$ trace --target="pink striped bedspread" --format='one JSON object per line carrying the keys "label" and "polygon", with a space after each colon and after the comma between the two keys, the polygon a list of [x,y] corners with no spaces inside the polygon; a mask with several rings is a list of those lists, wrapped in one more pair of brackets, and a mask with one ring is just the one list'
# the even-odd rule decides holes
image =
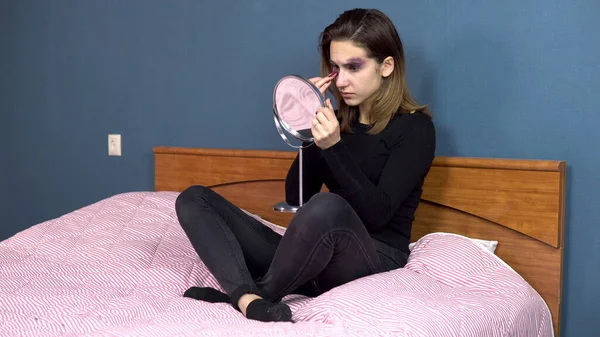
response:
{"label": "pink striped bedspread", "polygon": [[553,336],[552,324],[547,306],[538,294],[517,274],[499,259],[464,237],[440,233],[431,234],[418,241],[405,268],[356,280],[315,298],[289,296],[283,299],[292,307],[295,323],[263,323],[246,319],[228,304],[211,304],[181,297],[189,286],[210,286],[221,289],[211,274],[197,256],[178,224],[174,209],[177,193],[161,192],[132,192],[114,196],[29,228],[0,243],[0,336],[231,336],[541,336]]}

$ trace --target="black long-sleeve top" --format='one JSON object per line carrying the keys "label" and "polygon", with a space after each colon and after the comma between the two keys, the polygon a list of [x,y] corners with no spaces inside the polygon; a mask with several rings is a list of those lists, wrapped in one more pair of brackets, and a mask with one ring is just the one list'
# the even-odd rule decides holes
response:
{"label": "black long-sleeve top", "polygon": [[[372,237],[407,253],[415,212],[420,200],[424,179],[430,169],[435,151],[435,130],[431,117],[421,112],[410,114],[398,114],[392,118],[384,130],[375,136],[367,134],[368,126],[357,122],[353,127],[353,133],[341,132],[341,141],[323,151],[314,144],[303,150],[303,198],[305,202],[321,190],[323,184],[332,192],[341,196],[348,201],[363,222]],[[297,156],[288,173],[286,180],[286,201],[291,205],[299,205],[299,159]]]}

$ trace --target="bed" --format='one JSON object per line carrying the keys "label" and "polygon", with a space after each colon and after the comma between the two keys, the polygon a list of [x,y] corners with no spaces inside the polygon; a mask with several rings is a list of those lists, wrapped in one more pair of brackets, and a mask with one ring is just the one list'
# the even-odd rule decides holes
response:
{"label": "bed", "polygon": [[[284,151],[243,150],[155,147],[155,190],[118,194],[29,228],[0,243],[0,336],[407,336],[559,336],[563,254],[565,163],[561,161],[437,157],[425,183],[423,196],[414,223],[410,260],[405,268],[359,279],[314,298],[291,295],[283,299],[294,311],[294,323],[264,323],[246,320],[228,304],[211,304],[181,297],[189,286],[219,286],[196,255],[179,226],[174,211],[174,203],[179,191],[193,184],[210,186],[266,225],[282,233],[293,214],[273,211],[273,206],[284,199],[284,177],[296,153]],[[493,249],[486,242],[497,242]]]}

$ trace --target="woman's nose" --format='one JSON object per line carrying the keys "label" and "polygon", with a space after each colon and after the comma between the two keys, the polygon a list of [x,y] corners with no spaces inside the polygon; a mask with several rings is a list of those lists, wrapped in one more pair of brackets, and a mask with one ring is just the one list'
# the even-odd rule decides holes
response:
{"label": "woman's nose", "polygon": [[345,71],[341,70],[340,70],[337,75],[335,81],[337,87],[343,87],[347,86],[347,80]]}

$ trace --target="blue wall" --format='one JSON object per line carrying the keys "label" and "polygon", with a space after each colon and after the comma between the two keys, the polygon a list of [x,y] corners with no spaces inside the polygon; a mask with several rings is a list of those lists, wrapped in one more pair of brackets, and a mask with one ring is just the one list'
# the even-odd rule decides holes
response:
{"label": "blue wall", "polygon": [[[313,77],[318,72],[317,34],[344,9],[364,5],[363,1],[95,1],[0,1],[0,138],[10,140],[14,145],[1,141],[0,200],[0,237],[5,238],[36,223],[52,218],[119,192],[153,189],[152,145],[236,148],[287,149],[273,128],[270,108],[272,87],[278,78],[291,72]],[[432,1],[372,1],[369,5],[383,10],[393,18],[404,40],[408,57],[409,82],[419,100],[432,104],[438,129],[438,155],[555,159],[568,160],[568,202],[564,288],[563,336],[588,336],[600,330],[599,288],[600,268],[600,230],[599,221],[600,186],[599,123],[600,94],[598,90],[600,40],[595,19],[600,7],[598,0],[573,1],[537,0],[504,2]],[[123,134],[123,157],[107,157],[107,133]]]}

